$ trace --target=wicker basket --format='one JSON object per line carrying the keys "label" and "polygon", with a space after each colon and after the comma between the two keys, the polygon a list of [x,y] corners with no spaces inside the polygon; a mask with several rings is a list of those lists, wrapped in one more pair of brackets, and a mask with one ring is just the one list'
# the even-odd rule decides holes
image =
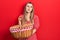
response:
{"label": "wicker basket", "polygon": [[[33,30],[32,26],[26,28],[20,29],[21,28],[16,29],[16,25],[15,27],[14,25],[15,29],[12,27],[11,26],[10,31],[14,38],[27,38],[31,36],[32,34],[32,28]],[[13,29],[14,29],[14,30],[13,31]]]}

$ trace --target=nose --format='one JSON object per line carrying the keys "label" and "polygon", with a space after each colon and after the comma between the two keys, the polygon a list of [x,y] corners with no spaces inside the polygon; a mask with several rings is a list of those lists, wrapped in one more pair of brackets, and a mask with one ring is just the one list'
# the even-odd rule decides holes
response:
{"label": "nose", "polygon": [[29,7],[28,12],[30,9]]}
{"label": "nose", "polygon": [[30,7],[29,8],[30,10]]}

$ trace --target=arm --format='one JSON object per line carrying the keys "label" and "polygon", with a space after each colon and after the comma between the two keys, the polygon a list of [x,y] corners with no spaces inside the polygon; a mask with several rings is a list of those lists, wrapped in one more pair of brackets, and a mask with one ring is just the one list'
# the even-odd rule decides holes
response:
{"label": "arm", "polygon": [[21,28],[21,24],[22,16],[19,16],[18,19],[18,23],[20,28]]}
{"label": "arm", "polygon": [[40,25],[39,24],[39,20],[38,16],[35,16],[34,19],[34,23],[33,34],[37,31]]}

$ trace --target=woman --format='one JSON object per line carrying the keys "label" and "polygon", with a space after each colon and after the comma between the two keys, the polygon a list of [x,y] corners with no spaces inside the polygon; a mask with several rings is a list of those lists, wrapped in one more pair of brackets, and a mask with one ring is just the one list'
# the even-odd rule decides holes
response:
{"label": "woman", "polygon": [[[37,40],[36,33],[36,32],[39,27],[39,20],[37,15],[34,15],[34,11],[33,4],[30,2],[28,2],[25,7],[24,12],[24,14],[19,16],[18,19],[19,25],[11,26],[10,28],[10,32],[13,33],[13,31],[11,31],[13,28],[16,32],[15,28],[16,29],[18,30],[20,28],[21,29],[26,27],[24,26],[30,26],[31,25],[33,26],[28,28],[33,28],[32,33],[32,35],[30,37],[22,39],[23,38],[19,38],[19,40]],[[24,25],[24,24],[25,24],[26,25]],[[23,25],[23,26],[22,27],[22,25]],[[23,34],[23,36],[24,36],[24,35]]]}

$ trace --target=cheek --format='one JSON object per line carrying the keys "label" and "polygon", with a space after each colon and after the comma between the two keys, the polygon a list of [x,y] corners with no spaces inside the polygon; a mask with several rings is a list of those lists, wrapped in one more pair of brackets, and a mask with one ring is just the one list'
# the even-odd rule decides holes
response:
{"label": "cheek", "polygon": [[30,8],[30,11],[32,11],[32,8]]}
{"label": "cheek", "polygon": [[32,11],[32,8],[31,9]]}
{"label": "cheek", "polygon": [[27,12],[29,8],[27,6],[26,8]]}

